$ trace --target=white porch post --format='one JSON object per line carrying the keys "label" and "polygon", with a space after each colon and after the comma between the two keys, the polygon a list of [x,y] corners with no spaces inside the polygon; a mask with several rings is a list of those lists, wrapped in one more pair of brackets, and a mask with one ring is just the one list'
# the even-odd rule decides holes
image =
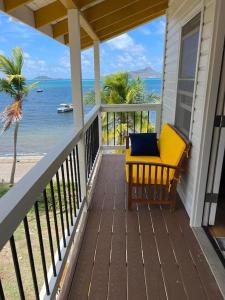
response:
{"label": "white porch post", "polygon": [[[101,95],[100,76],[100,42],[98,41],[94,41],[94,65],[95,83],[95,104],[100,107],[101,105]],[[100,111],[98,115],[99,129],[99,142],[100,148],[102,145],[102,126],[101,117],[101,113]]]}
{"label": "white porch post", "polygon": [[[83,128],[84,124],[84,112],[83,105],[82,84],[81,61],[81,55],[80,32],[80,14],[78,9],[68,9],[68,28],[69,34],[70,56],[71,69],[72,91],[72,98],[74,109],[74,116],[75,130],[77,131]],[[81,190],[81,194],[83,200],[87,193],[86,188],[86,167],[85,152],[85,148],[84,135],[81,140],[78,144],[79,154],[80,174]]]}

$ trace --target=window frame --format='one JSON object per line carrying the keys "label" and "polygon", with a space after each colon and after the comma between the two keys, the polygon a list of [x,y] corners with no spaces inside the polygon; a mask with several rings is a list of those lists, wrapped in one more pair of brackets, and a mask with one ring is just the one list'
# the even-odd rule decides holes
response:
{"label": "window frame", "polygon": [[[201,5],[198,7],[196,7],[195,11],[188,15],[186,17],[181,24],[179,32],[179,55],[177,67],[177,72],[176,93],[176,102],[174,120],[175,127],[179,130],[180,130],[178,126],[176,124],[176,116],[178,100],[178,89],[180,70],[181,63],[183,50],[182,47],[182,36],[183,28],[198,15],[200,15],[199,35],[198,40],[198,46],[196,63],[195,70],[195,75],[193,92],[192,101],[191,111],[190,126],[188,135],[187,135],[182,132],[190,141],[192,140],[193,130],[194,116],[196,97],[196,92],[198,80],[199,64],[201,49],[202,34],[203,26],[204,10]],[[193,29],[190,33],[191,34],[197,29]]]}

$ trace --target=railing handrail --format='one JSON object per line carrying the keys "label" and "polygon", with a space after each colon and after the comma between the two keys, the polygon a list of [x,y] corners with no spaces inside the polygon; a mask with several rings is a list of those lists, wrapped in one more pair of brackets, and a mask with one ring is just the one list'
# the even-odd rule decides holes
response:
{"label": "railing handrail", "polygon": [[102,104],[100,108],[101,110],[101,112],[131,112],[144,111],[153,110],[157,111],[161,109],[161,103],[141,103],[139,104]]}
{"label": "railing handrail", "polygon": [[42,158],[19,182],[2,197],[0,199],[0,240],[0,251],[5,244],[10,238],[21,222],[37,200],[37,195],[39,195],[50,181],[66,158],[71,152],[75,145],[78,143],[82,136],[89,127],[99,112],[100,107],[94,107],[86,117],[84,126],[81,130],[74,132],[73,131],[69,134],[59,143],[52,148],[45,157]]}

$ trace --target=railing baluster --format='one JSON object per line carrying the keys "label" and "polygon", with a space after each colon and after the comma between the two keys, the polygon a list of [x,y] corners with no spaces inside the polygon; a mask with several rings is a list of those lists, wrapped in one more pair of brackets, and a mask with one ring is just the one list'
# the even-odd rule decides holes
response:
{"label": "railing baluster", "polygon": [[78,185],[77,170],[76,162],[75,158],[76,160],[75,155],[75,151],[73,148],[73,161],[74,169],[75,179],[76,195],[76,200],[78,210],[79,208],[79,190]]}
{"label": "railing baluster", "polygon": [[68,194],[69,202],[70,216],[71,224],[73,227],[73,209],[72,204],[71,193],[70,180],[69,173],[68,158],[66,158],[66,168],[67,180],[67,184]]}
{"label": "railing baluster", "polygon": [[148,110],[147,115],[147,130],[146,128],[147,131],[145,132],[149,132],[149,124],[150,120],[149,119],[150,115]]}
{"label": "railing baluster", "polygon": [[133,119],[134,129],[134,134],[136,131],[136,115],[134,111]]}
{"label": "railing baluster", "polygon": [[143,113],[141,110],[140,115],[140,133],[142,133],[142,131],[143,123],[142,125],[143,119]]}
{"label": "railing baluster", "polygon": [[10,243],[12,255],[14,265],[17,281],[20,297],[23,300],[25,300],[25,297],[23,285],[21,275],[18,259],[16,248],[14,237],[12,234],[12,237],[10,239]]}
{"label": "railing baluster", "polygon": [[37,280],[35,267],[33,253],[31,241],[30,237],[29,226],[28,221],[26,216],[23,221],[27,245],[29,258],[31,269],[32,276],[34,288],[34,292],[35,292],[36,299],[39,299],[39,293]]}
{"label": "railing baluster", "polygon": [[68,209],[67,202],[67,198],[66,189],[65,182],[64,167],[62,163],[61,168],[62,179],[63,187],[64,200],[66,215],[66,220],[67,226],[68,236],[70,236],[69,222]]}
{"label": "railing baluster", "polygon": [[59,204],[60,212],[61,226],[62,230],[63,242],[65,248],[66,246],[65,230],[64,223],[63,211],[62,204],[61,193],[60,184],[58,170],[56,173],[56,179],[57,189]]}
{"label": "railing baluster", "polygon": [[107,133],[107,145],[109,145],[109,114],[110,113],[106,112],[106,119],[107,125],[106,123]]}
{"label": "railing baluster", "polygon": [[45,285],[46,289],[46,294],[49,295],[50,295],[49,283],[48,282],[47,271],[45,255],[44,248],[42,232],[40,220],[38,204],[38,201],[36,201],[34,206],[35,210],[35,214],[37,227],[39,242],[40,250],[41,254],[42,264],[44,276]]}
{"label": "railing baluster", "polygon": [[1,281],[1,277],[0,279],[0,298],[1,300],[5,300],[5,297],[2,285]]}
{"label": "railing baluster", "polygon": [[81,191],[80,175],[80,169],[79,162],[79,158],[78,145],[76,145],[76,161],[78,176],[78,180],[79,178],[78,182],[79,190],[79,194],[80,202],[82,202]]}
{"label": "railing baluster", "polygon": [[53,269],[53,273],[55,277],[57,276],[55,262],[54,255],[54,251],[52,237],[51,227],[49,214],[48,201],[46,190],[44,190],[43,193],[44,202],[45,206],[45,211],[47,227],[48,234],[49,240],[50,251],[52,264]]}
{"label": "railing baluster", "polygon": [[62,257],[61,259],[60,241],[59,236],[58,224],[56,211],[55,198],[53,182],[52,179],[50,182],[51,196],[53,210],[53,214],[55,229],[56,238],[58,253],[59,260],[61,261]]}
{"label": "railing baluster", "polygon": [[73,166],[72,155],[71,153],[69,154],[70,166],[71,175],[72,189],[73,200],[74,210],[74,214],[75,218],[77,216],[76,211],[76,203],[75,198],[76,200],[75,191],[75,181],[73,171]]}
{"label": "railing baluster", "polygon": [[120,145],[122,145],[122,116],[123,118],[122,112],[120,112]]}
{"label": "railing baluster", "polygon": [[115,141],[117,140],[115,138],[116,134],[116,123],[115,116],[115,112],[113,112],[113,119],[114,133],[114,145],[116,145]]}

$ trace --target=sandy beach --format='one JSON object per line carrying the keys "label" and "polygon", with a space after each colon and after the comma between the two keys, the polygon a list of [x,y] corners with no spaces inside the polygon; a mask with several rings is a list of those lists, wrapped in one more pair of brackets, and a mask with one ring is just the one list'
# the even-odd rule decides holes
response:
{"label": "sandy beach", "polygon": [[[33,166],[44,156],[18,156],[17,161],[17,163],[15,175],[15,183],[17,183]],[[0,182],[8,183],[10,178],[10,174],[12,165],[12,157],[0,157]]]}

